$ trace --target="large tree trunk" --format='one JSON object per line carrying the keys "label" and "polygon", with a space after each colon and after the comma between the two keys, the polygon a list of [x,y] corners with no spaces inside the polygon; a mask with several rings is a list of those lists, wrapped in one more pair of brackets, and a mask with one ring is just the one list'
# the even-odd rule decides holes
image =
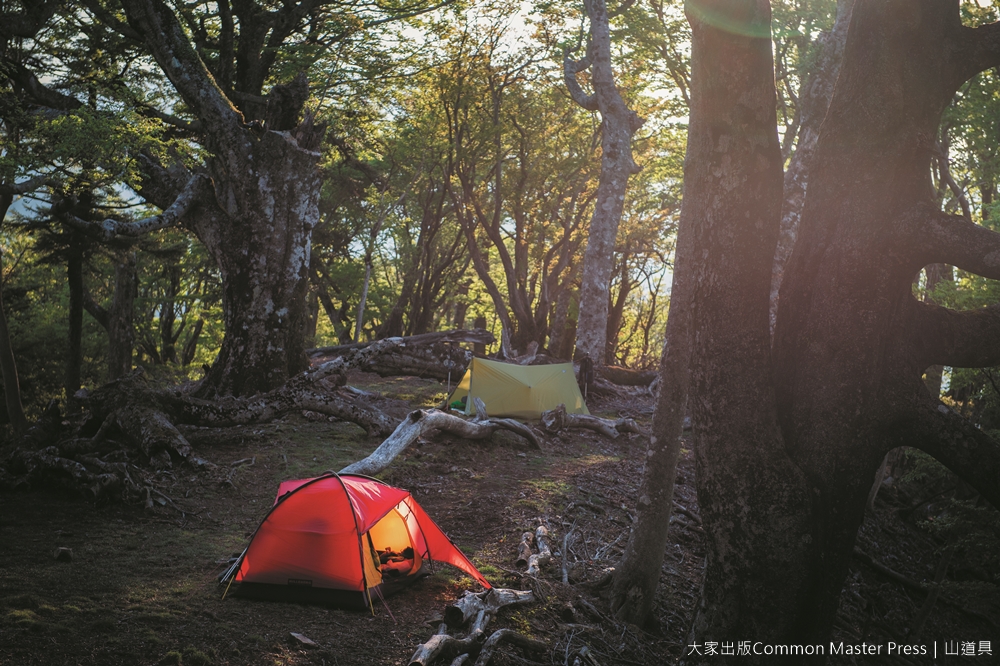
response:
{"label": "large tree trunk", "polygon": [[[585,4],[590,22],[590,37],[585,58],[580,61],[564,60],[564,68],[566,84],[574,100],[588,110],[599,110],[602,118],[602,158],[596,205],[591,219],[584,259],[580,297],[580,307],[576,335],[577,356],[589,355],[597,366],[605,363],[608,323],[608,295],[614,263],[613,257],[619,224],[623,210],[628,177],[639,170],[632,157],[631,138],[644,121],[625,104],[617,88],[611,64],[611,43],[608,13],[604,0],[586,0]],[[589,67],[594,93],[590,95],[584,94],[575,75]]]}
{"label": "large tree trunk", "polygon": [[[197,208],[184,218],[184,223],[196,233],[218,264],[223,285],[223,317],[225,336],[218,355],[199,390],[202,397],[224,394],[245,395],[271,390],[305,367],[304,336],[307,316],[306,295],[312,231],[319,218],[319,146],[324,128],[314,126],[310,115],[299,124],[300,113],[308,94],[308,83],[303,74],[287,85],[275,85],[267,99],[264,121],[247,123],[217,84],[191,45],[174,12],[161,0],[122,0],[130,25],[141,33],[154,58],[203,128],[205,144],[212,154],[207,164],[215,196],[199,198]],[[145,195],[172,189],[161,182],[142,189]]]}
{"label": "large tree trunk", "polygon": [[701,0],[687,4],[692,28],[692,95],[684,206],[698,213],[681,221],[693,226],[695,267],[692,273],[691,401],[699,499],[707,543],[705,581],[690,643],[754,639],[773,644],[821,644],[828,639],[872,480],[886,452],[902,444],[922,447],[998,505],[1000,446],[930,397],[919,377],[933,363],[972,368],[1000,362],[1000,306],[961,314],[918,302],[911,293],[912,276],[929,263],[948,263],[991,278],[1000,277],[1000,235],[936,210],[930,179],[932,145],[943,110],[963,81],[1000,61],[999,25],[974,30],[960,25],[957,4],[926,0],[908,4],[904,15],[893,2],[864,2],[855,7],[839,78],[816,149],[797,242],[782,285],[772,351],[769,342],[768,297],[781,200],[780,152],[776,136],[767,3],[756,0]]}
{"label": "large tree trunk", "polygon": [[218,262],[223,283],[223,316],[226,337],[200,391],[202,397],[220,394],[247,395],[272,389],[306,366],[304,337],[307,314],[306,300],[311,233],[319,217],[318,204],[320,177],[317,167],[318,153],[301,148],[288,132],[268,131],[254,143],[238,173],[251,173],[251,177],[234,182],[226,172],[215,175],[217,192],[221,185],[238,193],[233,201],[240,205],[217,226],[194,228]]}
{"label": "large tree trunk", "polygon": [[962,218],[938,212],[929,173],[942,113],[963,81],[1000,61],[995,25],[975,30],[961,26],[957,4],[924,0],[907,7],[907,20],[894,20],[890,3],[858,3],[849,33],[840,78],[820,137],[796,246],[782,287],[775,334],[778,409],[790,452],[813,486],[814,540],[818,547],[808,604],[802,608],[804,637],[823,639],[831,625],[872,480],[886,452],[899,445],[920,446],[980,490],[996,506],[1000,496],[995,480],[1000,448],[980,431],[944,410],[919,379],[932,364],[973,367],[996,362],[996,307],[965,315],[919,303],[911,293],[912,277],[927,264],[947,262],[994,279],[1000,274],[994,257],[1000,242],[997,235]]}
{"label": "large tree trunk", "polygon": [[[772,261],[779,229],[782,194],[782,161],[776,127],[776,108],[770,35],[770,9],[766,2],[741,0],[689,3],[688,15],[692,28],[692,69],[691,114],[685,170],[684,211],[692,211],[685,222],[693,228],[693,267],[691,279],[691,402],[699,504],[707,539],[703,593],[692,630],[694,637],[729,640],[750,636],[767,643],[794,636],[796,614],[806,590],[810,499],[803,476],[788,460],[776,417],[770,351],[768,311]],[[729,14],[721,25],[709,19],[718,12]]]}

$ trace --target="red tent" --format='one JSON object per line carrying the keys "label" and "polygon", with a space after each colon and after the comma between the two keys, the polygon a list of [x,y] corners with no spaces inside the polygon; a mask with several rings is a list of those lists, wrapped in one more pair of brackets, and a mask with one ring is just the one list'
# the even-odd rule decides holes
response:
{"label": "red tent", "polygon": [[317,478],[287,481],[280,485],[274,505],[254,534],[247,548],[222,578],[239,584],[233,593],[241,596],[298,601],[312,601],[361,608],[371,605],[370,589],[382,594],[390,593],[416,578],[425,561],[434,560],[451,564],[467,573],[486,588],[492,587],[418,504],[409,492],[368,477],[331,473]]}

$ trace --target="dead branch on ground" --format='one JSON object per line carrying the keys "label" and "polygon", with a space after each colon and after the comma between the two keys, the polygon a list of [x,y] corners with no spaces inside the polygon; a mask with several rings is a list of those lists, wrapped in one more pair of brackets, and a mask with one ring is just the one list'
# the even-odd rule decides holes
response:
{"label": "dead branch on ground", "polygon": [[639,433],[640,431],[635,421],[630,418],[621,418],[614,421],[586,414],[571,414],[567,412],[564,404],[560,404],[556,408],[542,413],[541,418],[543,426],[547,432],[555,433],[567,428],[582,428],[595,431],[613,439],[623,432],[634,433]]}
{"label": "dead branch on ground", "polygon": [[361,474],[372,475],[384,470],[396,457],[426,433],[434,431],[444,432],[467,439],[485,439],[490,437],[498,430],[507,430],[525,438],[536,448],[541,448],[537,437],[530,427],[510,419],[477,418],[473,420],[468,420],[434,409],[412,411],[387,439],[367,457],[348,466],[341,470],[341,474]]}
{"label": "dead branch on ground", "polygon": [[535,529],[535,540],[538,550],[538,554],[532,554],[528,560],[527,575],[532,576],[537,576],[543,567],[547,566],[551,559],[551,551],[548,545],[548,529],[543,525]]}
{"label": "dead branch on ground", "polygon": [[[418,647],[409,661],[409,666],[428,666],[435,661],[453,660],[451,664],[462,664],[476,658],[475,664],[484,666],[488,664],[498,646],[505,642],[536,651],[547,651],[549,647],[545,643],[526,637],[509,629],[501,629],[487,637],[485,627],[501,609],[509,606],[533,603],[537,600],[532,592],[499,588],[494,588],[481,593],[466,592],[462,597],[445,609],[444,619],[433,636]],[[450,635],[448,631],[456,631],[468,625],[466,638],[460,638]]]}

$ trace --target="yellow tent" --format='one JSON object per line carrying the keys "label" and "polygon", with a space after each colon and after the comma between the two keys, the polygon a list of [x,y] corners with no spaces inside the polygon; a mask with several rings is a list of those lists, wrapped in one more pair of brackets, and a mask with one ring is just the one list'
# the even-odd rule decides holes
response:
{"label": "yellow tent", "polygon": [[569,363],[529,366],[511,364],[474,357],[467,371],[451,397],[452,402],[467,396],[465,414],[475,414],[473,399],[477,397],[483,401],[490,416],[504,416],[538,420],[543,412],[564,404],[568,413],[589,414],[576,382],[573,365]]}

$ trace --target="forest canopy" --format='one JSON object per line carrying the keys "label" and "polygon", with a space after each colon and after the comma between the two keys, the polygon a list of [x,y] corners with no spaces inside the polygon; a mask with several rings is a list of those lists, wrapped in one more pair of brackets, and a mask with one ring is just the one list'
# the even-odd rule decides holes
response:
{"label": "forest canopy", "polygon": [[[584,23],[580,8],[480,3],[343,5],[303,2],[287,17],[283,4],[194,2],[178,6],[177,24],[246,125],[275,126],[263,107],[279,92],[303,76],[309,88],[301,107],[324,132],[318,146],[319,197],[302,300],[306,348],[472,325],[480,316],[499,339],[497,310],[471,260],[470,247],[483,256],[487,275],[510,300],[515,323],[558,358],[571,356],[584,240],[595,201],[600,160],[600,115],[574,105],[562,80],[562,52],[578,48]],[[199,118],[137,35],[134,12],[113,2],[11,3],[3,11],[25,19],[4,41],[3,183],[13,185],[44,179],[13,198],[4,223],[6,308],[26,406],[34,414],[50,398],[107,380],[108,336],[99,314],[114,303],[116,267],[134,264],[134,364],[197,380],[214,361],[224,337],[222,304],[226,281],[210,233],[189,220],[141,235],[105,237],[70,220],[113,220],[122,227],[168,209],[187,177],[211,164],[213,148]],[[632,179],[618,236],[609,301],[609,359],[620,365],[650,368],[658,357],[669,290],[670,255],[677,212],[683,147],[683,100],[647,31],[666,35],[678,9],[634,7],[648,29],[639,40],[623,29],[627,17],[616,17],[615,52],[620,88],[647,121],[633,143],[640,172]],[[72,365],[79,366],[80,379],[57,380]]]}

